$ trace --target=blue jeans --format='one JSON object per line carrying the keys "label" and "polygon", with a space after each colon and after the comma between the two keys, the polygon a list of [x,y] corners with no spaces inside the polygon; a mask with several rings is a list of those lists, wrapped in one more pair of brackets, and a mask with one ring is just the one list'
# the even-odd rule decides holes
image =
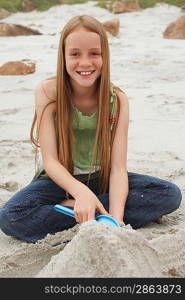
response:
{"label": "blue jeans", "polygon": [[[9,235],[28,242],[34,243],[39,240],[44,238],[49,233],[51,234],[71,228],[77,224],[74,218],[70,217],[54,210],[54,205],[62,202],[66,197],[65,191],[48,177],[40,177],[30,183],[25,187],[19,191],[5,203],[4,207],[0,209],[0,227],[5,234]],[[151,176],[133,173],[128,172],[129,186],[129,191],[125,209],[124,218],[125,224],[130,224],[135,229],[136,229],[145,225],[159,217],[170,213],[177,209],[180,205],[182,197],[181,192],[178,186],[168,181],[157,178]],[[109,193],[101,194],[99,193],[98,178],[95,179],[91,179],[88,186],[97,196],[107,211],[109,210]]]}

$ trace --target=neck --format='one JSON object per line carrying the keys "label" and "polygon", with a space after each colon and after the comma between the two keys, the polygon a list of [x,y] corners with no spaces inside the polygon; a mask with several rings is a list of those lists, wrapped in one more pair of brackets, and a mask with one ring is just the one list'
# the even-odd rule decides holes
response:
{"label": "neck", "polygon": [[89,99],[95,99],[97,96],[97,84],[92,85],[94,86],[88,87],[84,87],[77,85],[73,82],[71,83],[72,87],[72,92],[73,98],[74,98],[79,101],[80,101],[84,102],[82,101]]}

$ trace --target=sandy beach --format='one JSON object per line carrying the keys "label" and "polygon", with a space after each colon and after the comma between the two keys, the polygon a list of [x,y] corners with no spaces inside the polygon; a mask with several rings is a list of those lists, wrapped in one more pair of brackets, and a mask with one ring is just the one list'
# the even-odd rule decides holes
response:
{"label": "sandy beach", "polygon": [[[128,149],[128,171],[155,176],[174,182],[181,188],[184,199],[185,183],[185,125],[184,121],[185,107],[185,62],[184,58],[185,40],[163,39],[163,33],[167,26],[183,14],[180,8],[163,4],[137,12],[115,15],[107,10],[96,6],[94,2],[89,2],[85,4],[65,5],[55,6],[44,12],[16,13],[2,20],[4,22],[24,25],[40,31],[43,35],[33,36],[0,37],[0,66],[9,61],[29,59],[36,63],[36,72],[29,75],[22,76],[0,76],[0,159],[1,163],[0,182],[0,207],[17,191],[29,183],[34,175],[34,154],[29,138],[30,129],[34,112],[34,89],[40,81],[55,74],[57,58],[57,50],[61,29],[72,16],[83,14],[89,14],[102,22],[118,17],[120,21],[120,31],[116,37],[108,35],[111,57],[111,79],[113,83],[121,87],[129,97],[130,111],[129,140]],[[7,236],[0,231],[0,277],[142,277],[185,277],[185,205],[183,200],[180,208],[170,215],[163,216],[163,224],[151,223],[140,229],[134,231],[129,224],[124,228],[111,228],[93,221],[86,222],[71,229],[47,237],[35,244],[29,244]]]}

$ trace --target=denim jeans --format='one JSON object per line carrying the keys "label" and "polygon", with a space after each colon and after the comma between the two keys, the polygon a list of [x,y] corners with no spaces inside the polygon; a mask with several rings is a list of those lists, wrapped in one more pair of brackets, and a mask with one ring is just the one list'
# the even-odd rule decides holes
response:
{"label": "denim jeans", "polygon": [[[71,228],[77,224],[74,218],[63,214],[54,210],[54,205],[62,202],[66,197],[65,191],[47,176],[38,178],[19,191],[11,198],[10,198],[0,210],[0,229],[6,234],[28,242],[34,243],[39,240],[44,238],[48,233],[53,234]],[[131,224],[132,228],[137,229],[147,224],[160,216],[168,214],[172,212],[178,208],[181,202],[182,197],[181,192],[177,185],[165,180],[150,176],[128,172],[129,187],[129,191],[126,203],[124,215],[124,220],[125,224]],[[98,178],[89,181],[88,187],[95,193],[107,211],[109,210],[109,193],[101,194],[99,191]]]}

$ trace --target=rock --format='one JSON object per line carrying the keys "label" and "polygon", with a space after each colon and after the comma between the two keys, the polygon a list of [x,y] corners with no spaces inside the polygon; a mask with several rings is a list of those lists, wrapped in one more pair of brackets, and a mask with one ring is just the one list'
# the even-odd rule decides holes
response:
{"label": "rock", "polygon": [[24,12],[29,12],[34,10],[35,8],[36,10],[36,5],[32,2],[28,0],[23,0],[21,4],[21,7]]}
{"label": "rock", "polygon": [[119,18],[115,18],[109,21],[105,21],[107,22],[102,23],[105,30],[109,32],[111,35],[115,36],[117,35],[119,31],[120,23]]}
{"label": "rock", "polygon": [[0,188],[2,188],[12,192],[17,190],[19,187],[17,182],[13,181],[9,181],[3,184],[0,184]]}
{"label": "rock", "polygon": [[5,183],[5,187],[8,191],[12,191],[12,192],[17,190],[18,188],[19,187],[17,182],[13,181],[9,181]]}
{"label": "rock", "polygon": [[117,1],[113,3],[112,8],[112,12],[116,14],[119,13],[125,13],[137,11],[141,11],[142,10],[139,4],[138,0],[123,0],[121,1]]}
{"label": "rock", "polygon": [[15,166],[15,164],[13,162],[9,162],[8,164],[8,168],[16,167]]}
{"label": "rock", "polygon": [[24,75],[32,73],[36,72],[35,71],[35,63],[30,60],[24,59],[21,61],[16,61],[8,62],[1,66],[0,69],[0,75]]}
{"label": "rock", "polygon": [[0,19],[3,19],[9,16],[10,15],[12,14],[5,9],[4,8],[0,8]]}
{"label": "rock", "polygon": [[170,39],[185,39],[185,15],[183,15],[174,22],[170,23],[167,27],[165,31],[163,33],[163,38]]}
{"label": "rock", "polygon": [[42,34],[38,31],[22,25],[16,24],[9,24],[1,22],[0,23],[0,36],[19,36],[26,35],[24,36],[33,35],[40,35]]}

